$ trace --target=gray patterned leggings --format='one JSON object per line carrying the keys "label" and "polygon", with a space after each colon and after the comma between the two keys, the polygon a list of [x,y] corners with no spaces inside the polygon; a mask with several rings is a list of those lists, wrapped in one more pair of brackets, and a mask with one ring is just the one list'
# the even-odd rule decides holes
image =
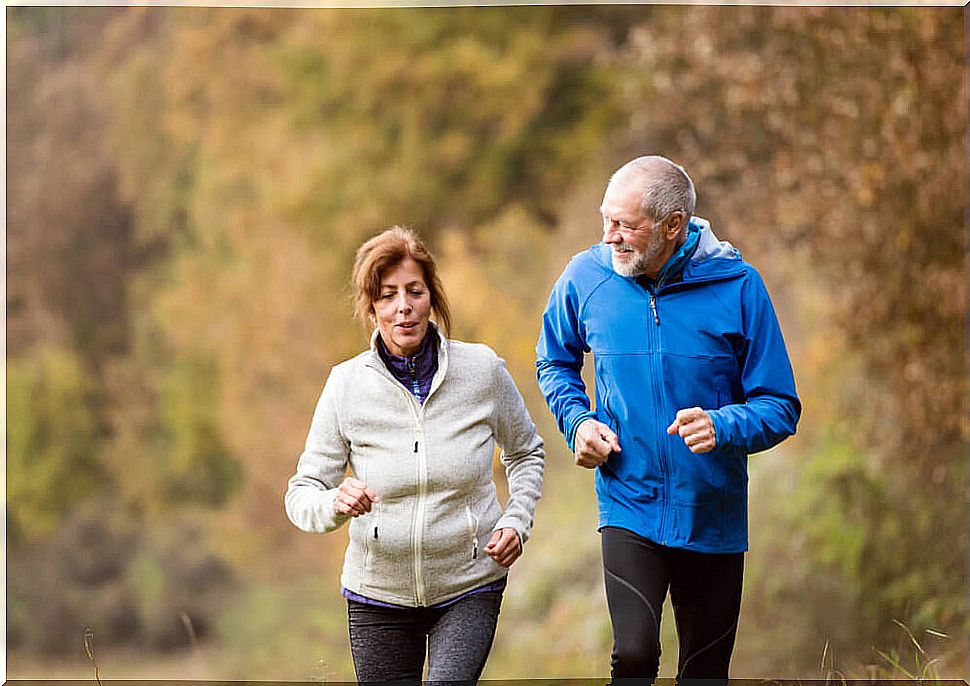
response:
{"label": "gray patterned leggings", "polygon": [[475,593],[444,608],[386,608],[348,600],[348,618],[351,648],[357,680],[361,682],[421,681],[426,651],[428,656],[428,682],[457,682],[474,683],[480,676],[491,648],[502,599],[502,590]]}

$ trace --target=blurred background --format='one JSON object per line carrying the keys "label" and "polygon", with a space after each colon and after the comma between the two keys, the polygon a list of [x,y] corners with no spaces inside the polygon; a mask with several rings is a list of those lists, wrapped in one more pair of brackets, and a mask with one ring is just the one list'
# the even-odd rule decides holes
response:
{"label": "blurred background", "polygon": [[[351,318],[348,283],[354,251],[363,240],[395,222],[420,230],[440,260],[460,339],[486,342],[504,357],[547,443],[549,465],[533,538],[514,567],[486,678],[601,677],[609,674],[610,628],[602,583],[591,474],[573,464],[537,389],[533,364],[539,317],[552,284],[570,256],[600,239],[599,203],[609,173],[635,155],[659,152],[686,166],[699,191],[698,211],[764,275],[785,332],[805,409],[797,437],[750,461],[751,544],[733,676],[757,678],[968,676],[965,359],[963,8],[853,8],[617,6],[349,10],[7,7],[7,675],[11,678],[92,677],[83,633],[102,677],[341,681],[353,678],[338,578],[347,532],[323,536],[298,533],[283,514],[282,499],[329,368],[366,347],[366,333]],[[674,674],[677,651],[668,604],[662,677]]]}

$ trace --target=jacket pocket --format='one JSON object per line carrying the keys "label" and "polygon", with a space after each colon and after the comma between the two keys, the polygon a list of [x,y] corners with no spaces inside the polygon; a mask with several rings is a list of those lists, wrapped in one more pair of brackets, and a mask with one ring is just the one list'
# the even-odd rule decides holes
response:
{"label": "jacket pocket", "polygon": [[[364,570],[368,571],[372,568],[374,557],[377,551],[380,529],[380,503],[376,502],[372,504],[371,512],[360,516],[362,528],[364,555],[363,566]],[[366,471],[361,467],[359,478],[365,483],[370,485],[366,478]]]}
{"label": "jacket pocket", "polygon": [[370,513],[359,516],[364,557],[363,558],[363,569],[369,572],[374,566],[374,562],[379,550],[380,538],[383,532],[381,530],[381,512],[379,503],[374,503]]}
{"label": "jacket pocket", "polygon": [[480,518],[474,515],[470,507],[466,505],[465,510],[467,525],[467,530],[470,541],[470,549],[471,559],[475,560],[478,556],[478,534]]}
{"label": "jacket pocket", "polygon": [[603,407],[603,418],[608,426],[616,434],[618,441],[621,436],[619,423],[611,405],[611,396],[609,384],[604,384]]}

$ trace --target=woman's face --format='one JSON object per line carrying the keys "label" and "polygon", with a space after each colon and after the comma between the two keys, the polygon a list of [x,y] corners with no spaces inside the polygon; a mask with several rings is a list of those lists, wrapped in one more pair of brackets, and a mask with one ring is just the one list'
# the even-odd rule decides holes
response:
{"label": "woman's face", "polygon": [[373,303],[374,316],[382,338],[389,352],[397,356],[408,357],[413,355],[418,351],[427,331],[429,317],[431,312],[431,297],[420,265],[409,256],[399,263],[387,269],[381,278],[379,298]]}

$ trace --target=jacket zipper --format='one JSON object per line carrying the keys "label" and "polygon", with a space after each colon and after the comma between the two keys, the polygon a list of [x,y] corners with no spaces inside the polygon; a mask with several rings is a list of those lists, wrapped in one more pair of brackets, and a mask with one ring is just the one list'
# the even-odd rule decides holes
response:
{"label": "jacket zipper", "polygon": [[[651,356],[653,370],[651,387],[654,397],[654,406],[658,415],[664,411],[662,394],[658,391],[662,384],[662,366],[659,362],[660,356],[660,333],[659,329],[660,323],[656,303],[656,293],[651,292],[650,297],[650,306],[654,316],[655,326],[650,332],[652,346],[658,354]],[[667,460],[666,441],[661,440],[659,453],[662,478],[663,496],[662,500],[659,532],[662,545],[667,545],[666,528],[666,518],[669,500],[669,480]],[[663,416],[658,416],[657,426],[665,426]]]}
{"label": "jacket zipper", "polygon": [[[423,445],[423,432],[422,425],[423,405],[420,412],[415,412],[413,397],[408,397],[409,405],[415,425],[415,449],[417,457],[418,479],[418,493],[416,506],[414,530],[412,540],[413,565],[415,580],[415,588],[417,604],[423,607],[426,603],[426,596],[424,584],[422,559],[423,553],[423,534],[427,493],[427,467],[426,452]],[[405,393],[409,392],[402,388]]]}
{"label": "jacket zipper", "polygon": [[[417,412],[414,405],[418,402],[414,395],[395,379],[380,363],[374,365],[375,370],[386,378],[404,394],[415,425],[415,436],[414,451],[418,459],[418,493],[412,542],[413,568],[415,579],[415,593],[418,606],[426,606],[426,597],[421,560],[423,553],[423,532],[427,493],[427,458],[424,446],[423,419],[425,408],[440,384],[435,385],[434,381],[423,404],[419,404]],[[442,365],[439,357],[439,372],[442,372]],[[446,361],[443,370],[448,370]]]}
{"label": "jacket zipper", "polygon": [[[424,445],[423,424],[425,410],[437,388],[441,385],[441,381],[436,385],[433,380],[423,404],[419,404],[415,413],[415,403],[418,403],[417,399],[402,388],[403,392],[407,394],[413,416],[416,422],[416,440],[415,445],[417,450],[419,467],[419,482],[418,499],[413,549],[415,554],[414,565],[417,601],[419,606],[426,606],[426,595],[424,585],[422,560],[423,532],[427,493],[427,457]],[[436,378],[443,379],[447,369],[447,359],[443,360],[439,359],[439,369],[440,377],[436,373]]]}
{"label": "jacket zipper", "polygon": [[[656,300],[658,292],[676,290],[688,284],[705,283],[709,281],[716,281],[728,278],[733,278],[736,274],[708,278],[683,280],[670,284],[663,284],[654,291],[650,291],[650,308],[656,325],[650,334],[651,341],[655,346],[656,353],[660,353],[660,322]],[[667,458],[667,447],[666,434],[661,438],[659,455],[663,484],[663,495],[661,509],[659,533],[661,540],[661,544],[666,546],[668,542],[666,527],[667,511],[669,506],[670,492]],[[652,390],[654,397],[658,427],[665,427],[667,424],[662,414],[666,409],[663,403],[663,395],[660,389],[662,385],[662,366],[659,362],[660,354],[652,356]]]}

